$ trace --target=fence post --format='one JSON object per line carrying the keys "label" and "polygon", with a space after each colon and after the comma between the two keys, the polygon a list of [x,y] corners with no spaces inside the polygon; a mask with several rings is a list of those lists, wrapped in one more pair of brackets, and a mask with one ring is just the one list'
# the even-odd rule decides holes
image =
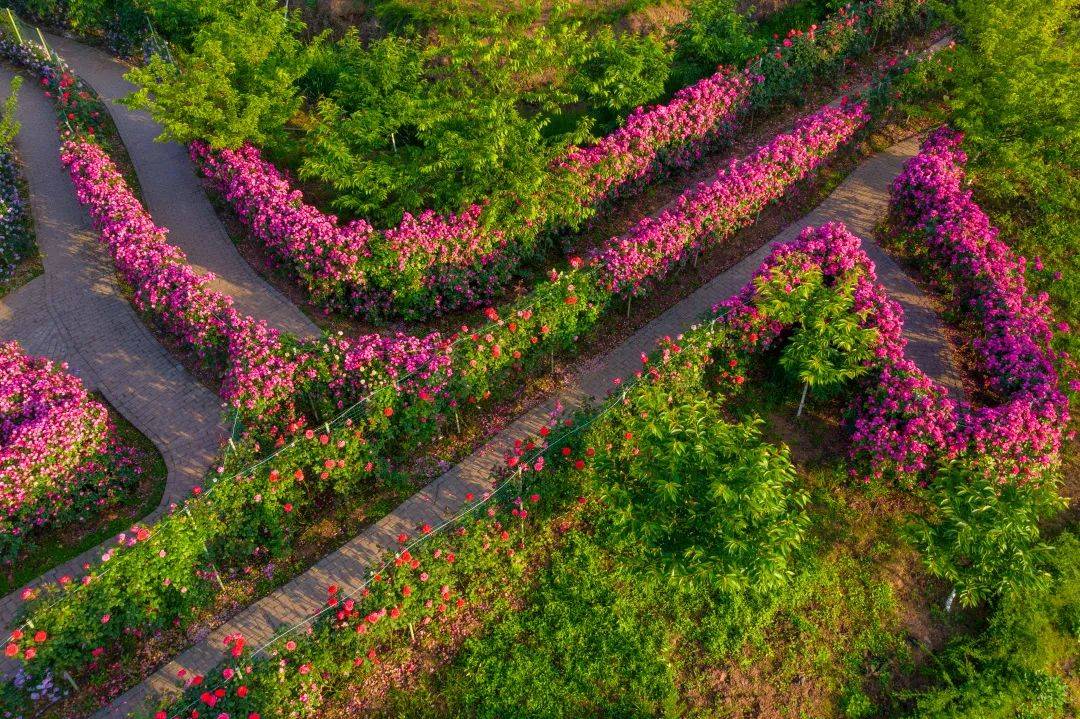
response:
{"label": "fence post", "polygon": [[35,27],[41,44],[42,48],[51,59],[53,59],[53,53],[51,49],[46,42],[40,27]]}
{"label": "fence post", "polygon": [[8,8],[7,11],[8,18],[11,25],[13,31],[19,44],[22,45],[23,41],[21,33],[17,25],[13,14],[10,8]]}

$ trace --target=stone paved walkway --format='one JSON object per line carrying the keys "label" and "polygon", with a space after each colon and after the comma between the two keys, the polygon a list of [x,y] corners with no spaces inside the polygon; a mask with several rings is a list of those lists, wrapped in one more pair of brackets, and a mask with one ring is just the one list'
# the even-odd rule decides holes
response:
{"label": "stone paved walkway", "polygon": [[[26,170],[37,240],[44,262],[44,274],[0,301],[0,339],[19,341],[30,352],[66,362],[88,387],[99,390],[117,410],[154,442],[163,455],[169,472],[161,505],[143,521],[154,522],[171,501],[186,498],[214,460],[224,436],[220,401],[186,372],[147,330],[117,286],[111,258],[91,227],[89,217],[76,198],[69,176],[59,159],[59,141],[53,108],[35,83],[25,83],[19,94],[19,118],[22,128],[16,142]],[[101,545],[45,573],[31,584],[55,580],[64,574],[80,575],[83,562],[102,553]],[[19,591],[0,599],[0,625],[7,626],[20,606]],[[0,65],[0,84],[6,84],[15,71]]]}
{"label": "stone paved walkway", "polygon": [[[640,353],[651,351],[660,337],[679,334],[696,321],[716,302],[739,291],[772,248],[765,245],[645,326],[625,342],[578,374],[559,395],[539,404],[489,441],[482,448],[400,505],[397,509],[283,587],[255,603],[195,645],[188,648],[110,706],[95,714],[95,719],[117,719],[179,691],[177,673],[184,668],[189,676],[208,673],[224,658],[224,636],[240,632],[254,648],[264,643],[280,629],[304,620],[325,606],[326,587],[336,583],[346,595],[363,583],[367,569],[397,547],[396,537],[402,532],[413,535],[425,521],[436,526],[461,510],[467,492],[478,494],[490,488],[492,476],[515,439],[537,433],[557,401],[568,408],[607,396],[616,378],[627,378],[640,368]],[[803,228],[839,219],[864,240],[864,246],[878,266],[880,280],[903,306],[910,357],[935,380],[958,392],[960,384],[949,359],[949,348],[938,319],[925,299],[897,265],[872,242],[875,226],[886,214],[889,184],[919,147],[918,137],[897,144],[862,163],[820,206],[773,238],[774,243],[793,240]]]}
{"label": "stone paved walkway", "polygon": [[63,37],[46,35],[46,40],[103,99],[135,167],[144,200],[156,223],[169,229],[169,241],[184,250],[191,265],[201,272],[212,272],[216,278],[210,287],[233,297],[237,310],[303,338],[319,336],[317,328],[298,308],[258,275],[238,252],[204,192],[184,147],[172,142],[155,142],[162,129],[147,113],[130,109],[116,102],[136,89],[122,77],[129,67],[104,52]]}

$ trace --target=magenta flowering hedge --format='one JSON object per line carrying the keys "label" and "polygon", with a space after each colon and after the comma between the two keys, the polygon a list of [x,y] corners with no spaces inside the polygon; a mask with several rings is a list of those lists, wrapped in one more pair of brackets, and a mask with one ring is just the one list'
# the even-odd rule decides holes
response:
{"label": "magenta flowering hedge", "polygon": [[673,267],[698,254],[709,238],[726,237],[759,213],[769,202],[779,198],[796,182],[805,177],[850,140],[870,120],[865,103],[855,103],[835,108],[827,107],[797,122],[792,132],[779,135],[747,157],[735,159],[717,173],[716,179],[690,189],[657,216],[646,217],[622,236],[614,239],[597,252],[594,259],[603,268],[607,289],[637,295],[645,289],[644,284],[664,278]]}
{"label": "magenta flowering hedge", "polygon": [[369,243],[374,228],[361,219],[341,226],[336,216],[323,214],[316,208],[304,202],[301,192],[292,188],[287,179],[252,146],[214,152],[204,143],[193,143],[189,149],[191,156],[248,230],[276,257],[289,263],[290,269],[298,276],[314,302],[332,307],[348,306],[348,289],[364,285],[364,262],[370,255]]}
{"label": "magenta flowering hedge", "polygon": [[117,493],[130,485],[137,473],[130,451],[118,445],[105,406],[91,398],[79,379],[48,359],[26,355],[16,342],[0,343],[0,557],[6,562],[12,561],[36,531],[72,519],[90,509],[110,503]]}
{"label": "magenta flowering hedge", "polygon": [[78,138],[63,144],[61,160],[69,170],[79,202],[87,207],[121,277],[132,289],[136,307],[151,316],[156,323],[195,357],[223,377],[222,397],[236,407],[254,410],[262,406],[285,402],[294,392],[295,361],[285,357],[279,332],[234,310],[231,298],[208,287],[212,275],[201,275],[188,265],[183,251],[167,242],[165,229],[156,226],[105,151],[98,144]]}
{"label": "magenta flowering hedge", "polygon": [[766,79],[760,75],[723,68],[714,74],[678,91],[669,102],[648,107],[637,107],[627,118],[622,126],[590,146],[570,149],[560,167],[585,181],[586,201],[592,204],[613,199],[653,180],[661,169],[688,167],[701,158],[704,151],[719,138],[730,136],[736,129],[739,117],[747,108],[751,89]]}
{"label": "magenta flowering hedge", "polygon": [[982,372],[1001,402],[989,407],[960,406],[927,386],[925,378],[916,379],[910,367],[894,364],[882,377],[877,391],[868,396],[859,410],[855,440],[859,453],[871,458],[875,465],[905,473],[921,471],[936,452],[955,457],[963,453],[992,457],[1020,479],[1039,478],[1056,463],[1069,408],[1054,361],[1059,357],[1052,348],[1052,314],[1046,293],[1029,294],[1025,279],[1026,261],[999,239],[998,232],[964,186],[964,153],[958,148],[963,136],[945,127],[933,133],[893,184],[893,212],[905,246],[939,276],[977,333],[973,343]]}

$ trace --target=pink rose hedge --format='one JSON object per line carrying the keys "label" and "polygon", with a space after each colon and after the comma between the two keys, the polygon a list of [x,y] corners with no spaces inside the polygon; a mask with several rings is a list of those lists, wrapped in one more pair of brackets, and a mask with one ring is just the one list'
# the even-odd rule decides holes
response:
{"label": "pink rose hedge", "polygon": [[1040,477],[1056,462],[1068,416],[1068,399],[1062,391],[1054,360],[1060,359],[1052,348],[1052,314],[1046,293],[1029,294],[1025,280],[1026,261],[999,239],[998,232],[964,186],[964,153],[958,148],[963,136],[945,127],[933,133],[893,184],[893,213],[907,247],[941,278],[977,334],[973,345],[988,384],[1001,400],[997,405],[984,407],[959,406],[929,385],[909,366],[897,362],[885,367],[876,390],[868,395],[859,409],[855,438],[857,450],[879,467],[905,473],[922,470],[934,455],[954,457],[965,453],[992,457],[1007,471],[1023,480]]}
{"label": "pink rose hedge", "polygon": [[0,343],[0,558],[11,563],[36,532],[69,521],[110,503],[120,492],[130,486],[138,473],[130,451],[119,446],[105,406],[91,398],[79,379],[48,359],[26,355],[16,342]]}
{"label": "pink rose hedge", "polygon": [[253,410],[263,405],[284,402],[294,394],[295,361],[286,358],[279,332],[233,309],[232,298],[208,287],[213,275],[200,275],[186,263],[184,252],[167,242],[167,230],[155,225],[106,152],[98,144],[82,139],[73,139],[63,144],[60,158],[69,171],[78,199],[88,210],[121,278],[132,288],[136,307],[151,316],[157,324],[203,365],[211,368],[223,378],[222,397],[238,408]]}
{"label": "pink rose hedge", "polygon": [[607,289],[621,293],[640,294],[646,283],[662,279],[676,266],[697,255],[710,238],[727,237],[754,217],[770,202],[782,197],[793,184],[806,177],[849,141],[870,119],[864,102],[837,107],[827,107],[797,122],[792,132],[779,135],[747,157],[735,159],[718,172],[715,180],[697,185],[679,196],[668,209],[653,217],[646,217],[621,237],[614,239],[596,253],[595,261],[603,268]]}
{"label": "pink rose hedge", "polygon": [[737,128],[739,118],[748,108],[751,90],[766,79],[760,75],[723,68],[714,74],[678,91],[668,103],[636,108],[627,118],[623,125],[594,144],[583,148],[572,148],[560,166],[585,182],[586,202],[593,204],[614,199],[654,180],[662,169],[684,168],[693,165],[718,138],[730,137]]}
{"label": "pink rose hedge", "polygon": [[[376,232],[364,219],[341,226],[338,219],[307,204],[285,175],[250,146],[215,152],[204,143],[191,144],[192,159],[251,234],[285,266],[324,309],[362,317],[398,316],[415,319],[482,305],[503,290],[538,232],[567,224],[567,218],[551,218],[515,231],[485,224],[482,205],[472,205],[458,214],[440,215],[430,210],[405,215],[399,226]],[[748,109],[790,97],[821,74],[837,71],[845,60],[913,22],[919,15],[923,0],[869,0],[842,7],[821,25],[804,32],[794,31],[744,71],[724,69],[676,93],[670,102],[633,110],[623,126],[588,147],[572,148],[554,170],[553,182],[565,191],[580,195],[574,204],[587,208],[586,215],[604,202],[640,189],[669,169],[689,167],[718,143],[731,137]]]}
{"label": "pink rose hedge", "polygon": [[258,150],[250,145],[239,149],[212,152],[205,143],[193,143],[189,149],[192,157],[249,232],[257,238],[274,257],[287,263],[316,303],[331,307],[348,307],[351,292],[347,289],[364,286],[364,262],[370,257],[371,225],[361,219],[342,226],[335,215],[325,215],[313,206],[304,202],[301,192],[292,188],[286,177],[271,164],[262,159]]}

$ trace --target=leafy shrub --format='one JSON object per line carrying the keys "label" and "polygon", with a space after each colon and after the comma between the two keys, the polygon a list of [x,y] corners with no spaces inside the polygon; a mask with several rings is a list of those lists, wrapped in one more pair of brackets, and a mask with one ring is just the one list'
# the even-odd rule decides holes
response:
{"label": "leafy shrub", "polygon": [[731,424],[724,421],[717,401],[678,392],[678,400],[668,386],[640,393],[636,408],[641,412],[624,424],[625,435],[637,438],[636,443],[622,443],[623,451],[603,452],[595,467],[602,485],[597,488],[612,499],[617,524],[639,543],[658,569],[691,582],[707,577],[711,585],[734,591],[752,586],[775,587],[787,581],[788,560],[801,543],[808,521],[803,511],[807,495],[792,488],[796,473],[785,448],[764,442],[755,423]]}
{"label": "leafy shrub", "polygon": [[615,35],[610,29],[605,29],[591,39],[590,57],[578,68],[573,84],[579,95],[595,106],[617,116],[656,100],[662,93],[670,71],[671,53],[663,41],[652,35],[641,36],[632,34]]}
{"label": "leafy shrub", "polygon": [[719,65],[742,66],[758,49],[756,39],[752,36],[753,24],[744,14],[737,11],[735,0],[699,0],[690,5],[690,16],[674,28],[672,32],[676,46],[672,79],[679,85],[687,84],[697,78],[714,72]]}
{"label": "leafy shrub", "polygon": [[1015,482],[1003,481],[1006,470],[990,456],[957,459],[937,468],[929,489],[932,515],[914,526],[911,533],[915,543],[922,551],[930,571],[953,584],[962,603],[972,605],[996,596],[1020,593],[1044,585],[1049,577],[1040,567],[1045,561],[1051,548],[1040,540],[1039,523],[1065,507],[1065,500],[1058,495],[1058,485],[1051,477],[1038,481]]}
{"label": "leafy shrub", "polygon": [[1047,581],[1035,590],[1004,597],[997,605],[981,633],[957,635],[923,670],[934,686],[915,693],[904,694],[899,697],[912,702],[911,719],[1049,719],[1067,716],[1068,688],[1059,673],[1080,659],[1080,649],[1075,632],[1063,618],[1080,612],[1080,542],[1074,534],[1067,532],[1056,538],[1057,549],[1039,569],[1046,573]]}
{"label": "leafy shrub", "polygon": [[290,16],[279,10],[274,0],[237,0],[233,12],[220,14],[196,32],[191,52],[180,51],[177,55],[178,66],[157,55],[152,56],[147,64],[129,71],[129,79],[141,88],[124,102],[132,107],[150,111],[164,127],[164,136],[185,144],[195,140],[204,140],[216,147],[236,147],[245,140],[267,143],[280,140],[286,123],[301,106],[295,83],[307,72],[307,52],[295,35],[297,28]]}

